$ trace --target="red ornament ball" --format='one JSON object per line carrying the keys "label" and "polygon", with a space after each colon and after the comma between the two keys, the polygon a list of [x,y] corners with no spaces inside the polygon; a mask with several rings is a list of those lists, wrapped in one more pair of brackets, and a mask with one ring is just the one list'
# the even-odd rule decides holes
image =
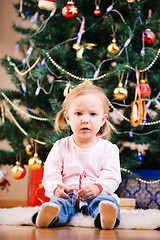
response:
{"label": "red ornament ball", "polygon": [[[149,97],[151,93],[151,89],[149,85],[146,81],[146,79],[141,79],[139,85],[139,86],[141,97],[141,98],[145,99],[143,98],[148,98]],[[137,85],[136,86],[137,88]],[[135,89],[136,91],[136,88]]]}
{"label": "red ornament ball", "polygon": [[94,15],[96,16],[100,16],[101,14],[101,9],[100,11],[99,7],[98,5],[94,11]]}
{"label": "red ornament ball", "polygon": [[77,7],[76,7],[72,1],[68,1],[67,5],[62,9],[62,14],[65,18],[69,19],[73,19],[76,18],[79,12]]}
{"label": "red ornament ball", "polygon": [[149,97],[151,93],[151,89],[149,85],[146,81],[147,80],[144,79],[140,80],[139,89],[140,87],[141,98],[148,98]]}
{"label": "red ornament ball", "polygon": [[142,40],[144,40],[145,44],[148,45],[152,45],[154,43],[155,39],[155,35],[150,29],[146,29],[144,32],[143,37],[142,35]]}

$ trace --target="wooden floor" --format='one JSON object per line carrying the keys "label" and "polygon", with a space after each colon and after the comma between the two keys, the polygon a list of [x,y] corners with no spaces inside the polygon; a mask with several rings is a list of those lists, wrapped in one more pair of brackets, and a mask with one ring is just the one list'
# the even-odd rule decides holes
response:
{"label": "wooden floor", "polygon": [[109,230],[100,230],[93,228],[68,227],[64,227],[48,229],[37,228],[33,226],[14,226],[0,225],[0,240],[74,240],[128,240],[159,240],[160,238],[160,230],[125,230],[121,229]]}

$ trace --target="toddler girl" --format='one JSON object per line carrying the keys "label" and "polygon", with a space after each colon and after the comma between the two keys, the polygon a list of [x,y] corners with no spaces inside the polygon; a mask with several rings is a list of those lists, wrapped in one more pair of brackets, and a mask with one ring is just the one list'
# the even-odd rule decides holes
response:
{"label": "toddler girl", "polygon": [[[73,218],[77,213],[82,212],[93,217],[95,227],[101,229],[112,229],[119,225],[120,215],[119,198],[114,193],[121,181],[119,154],[118,147],[109,141],[112,124],[107,120],[109,107],[107,99],[102,89],[96,86],[88,84],[80,84],[71,91],[64,101],[62,106],[62,110],[57,114],[55,122],[55,129],[57,133],[69,126],[74,134],[56,141],[47,158],[44,167],[44,173],[42,183],[45,189],[45,195],[50,198],[50,202],[42,204],[39,211],[32,216],[32,221],[39,227],[51,228],[52,227],[63,226]],[[101,132],[101,138],[96,134]]]}

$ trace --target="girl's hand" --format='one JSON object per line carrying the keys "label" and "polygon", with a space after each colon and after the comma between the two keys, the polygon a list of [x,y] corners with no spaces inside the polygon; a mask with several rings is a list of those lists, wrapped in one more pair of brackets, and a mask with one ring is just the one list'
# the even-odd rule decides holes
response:
{"label": "girl's hand", "polygon": [[101,185],[91,184],[87,184],[83,186],[82,187],[78,192],[78,197],[80,197],[86,199],[90,199],[95,197],[101,193],[102,192],[102,188]]}
{"label": "girl's hand", "polygon": [[69,187],[64,185],[58,184],[56,189],[54,193],[54,196],[57,197],[65,199],[69,199],[70,198],[68,194],[70,192],[74,190],[73,188]]}

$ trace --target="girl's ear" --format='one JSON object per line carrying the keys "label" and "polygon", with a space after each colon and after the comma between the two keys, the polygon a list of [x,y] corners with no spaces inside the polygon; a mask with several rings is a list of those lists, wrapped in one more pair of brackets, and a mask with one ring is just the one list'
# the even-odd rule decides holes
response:
{"label": "girl's ear", "polygon": [[108,114],[104,114],[103,119],[102,117],[102,122],[101,126],[103,126],[108,116]]}
{"label": "girl's ear", "polygon": [[69,116],[67,112],[68,111],[64,111],[64,116],[66,120],[67,124],[69,124]]}

